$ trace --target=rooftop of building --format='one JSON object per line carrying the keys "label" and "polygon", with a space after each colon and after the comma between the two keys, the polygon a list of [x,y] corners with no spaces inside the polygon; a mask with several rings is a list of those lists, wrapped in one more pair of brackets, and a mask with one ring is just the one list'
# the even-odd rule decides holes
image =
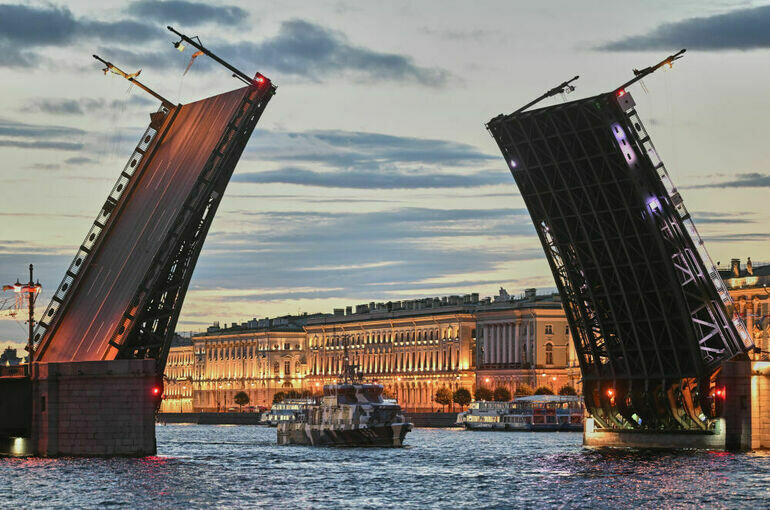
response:
{"label": "rooftop of building", "polygon": [[729,267],[718,267],[719,273],[729,288],[744,287],[760,287],[770,285],[770,263],[759,262],[754,264],[749,256],[743,266],[740,258],[732,258]]}
{"label": "rooftop of building", "polygon": [[206,332],[196,333],[191,336],[195,337],[218,336],[232,334],[263,332],[304,332],[303,326],[309,320],[319,315],[323,315],[319,313],[311,314],[304,313],[300,315],[288,315],[272,318],[264,318],[260,319],[254,318],[248,321],[239,323],[233,323],[228,327],[226,323],[221,327],[218,321],[214,322],[213,325],[208,327]]}
{"label": "rooftop of building", "polygon": [[351,322],[367,320],[432,315],[462,313],[474,313],[486,311],[521,308],[545,307],[550,308],[561,308],[561,301],[558,293],[549,292],[544,294],[538,294],[535,288],[526,289],[523,294],[518,297],[511,296],[502,286],[497,296],[480,299],[478,293],[437,297],[429,297],[411,300],[366,303],[348,307],[335,309],[332,314],[323,314],[307,321],[308,325]]}

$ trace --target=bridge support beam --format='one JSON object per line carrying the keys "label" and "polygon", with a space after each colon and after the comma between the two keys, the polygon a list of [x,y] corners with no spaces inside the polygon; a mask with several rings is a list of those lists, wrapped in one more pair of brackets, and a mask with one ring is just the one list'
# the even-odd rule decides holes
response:
{"label": "bridge support beam", "polygon": [[598,446],[641,448],[737,450],[770,449],[770,362],[747,361],[728,361],[722,364],[722,370],[718,379],[718,385],[725,388],[726,396],[723,409],[723,417],[719,419],[713,432],[693,432],[614,430],[600,428],[592,418],[587,419],[584,431],[583,442],[585,446]]}
{"label": "bridge support beam", "polygon": [[48,363],[34,363],[32,373],[32,418],[31,445],[35,455],[49,457],[60,456],[143,456],[156,454],[155,429],[155,410],[161,389],[157,381],[155,360],[115,360],[103,361]]}

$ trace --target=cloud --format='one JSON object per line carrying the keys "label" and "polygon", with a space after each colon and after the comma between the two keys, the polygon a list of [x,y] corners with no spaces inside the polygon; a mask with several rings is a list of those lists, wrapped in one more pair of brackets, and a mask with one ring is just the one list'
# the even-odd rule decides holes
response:
{"label": "cloud", "polygon": [[155,1],[149,0],[141,0],[132,3],[125,9],[127,13],[142,19],[156,19],[163,20],[163,23],[180,23],[186,25],[194,26],[209,23],[218,23],[226,26],[243,24],[248,18],[248,12],[238,6],[222,5],[217,6],[201,3],[178,0]]}
{"label": "cloud", "polygon": [[711,51],[728,50],[747,50],[765,48],[770,48],[770,5],[733,10],[726,13],[705,17],[691,18],[676,22],[663,24],[644,35],[632,36],[598,46],[599,50],[612,51],[675,50],[682,48]]}
{"label": "cloud", "polygon": [[36,6],[5,4],[0,6],[0,66],[11,67],[33,67],[46,60],[34,49],[45,47],[68,45],[80,40],[93,39],[123,43],[152,40],[167,37],[163,30],[155,24],[130,20],[104,21],[87,18],[76,18],[69,9],[52,5]]}
{"label": "cloud", "polygon": [[40,125],[17,122],[5,119],[0,119],[0,147],[8,147],[36,149],[49,149],[71,151],[81,150],[84,145],[79,142],[72,141],[73,138],[82,138],[87,132],[76,128],[52,125]]}
{"label": "cloud", "polygon": [[[500,158],[482,152],[470,145],[451,141],[397,136],[377,133],[333,130],[319,130],[303,132],[282,132],[258,130],[248,146],[246,157],[280,163],[282,168],[267,171],[239,173],[232,178],[235,182],[293,184],[311,186],[357,189],[395,189],[473,187],[511,183],[509,172],[496,169],[485,170],[489,163]],[[308,163],[326,168],[313,171],[304,167]]]}
{"label": "cloud", "polygon": [[277,183],[324,187],[360,189],[397,189],[478,187],[478,186],[499,184],[511,180],[495,174],[456,175],[452,174],[431,174],[413,175],[398,173],[377,174],[350,172],[317,172],[299,168],[291,167],[273,171],[243,173],[235,175],[232,180],[236,182],[261,183]]}
{"label": "cloud", "polygon": [[477,167],[499,159],[499,157],[487,154],[470,145],[451,141],[397,136],[370,132],[331,130],[318,130],[299,132],[283,132],[258,129],[248,146],[247,157],[257,157],[262,161],[266,160],[284,163],[320,163],[336,170],[353,170],[374,173],[386,168],[406,167],[413,171],[417,166],[464,167]]}
{"label": "cloud", "polygon": [[82,115],[94,112],[102,113],[105,110],[113,111],[117,109],[131,108],[134,109],[148,109],[157,105],[158,101],[152,100],[146,97],[139,95],[133,95],[126,99],[114,100],[109,100],[93,98],[81,98],[77,99],[63,98],[35,98],[27,101],[18,111],[28,113],[43,113],[55,115]]}
{"label": "cloud", "polygon": [[730,213],[708,212],[698,212],[693,214],[695,223],[698,224],[745,224],[756,223],[756,220],[751,219],[745,217],[753,213],[744,212]]}
{"label": "cloud", "polygon": [[64,160],[66,164],[74,165],[78,165],[91,164],[97,162],[93,159],[88,157],[71,157]]}
{"label": "cloud", "polygon": [[754,172],[755,173],[740,173],[736,175],[734,179],[715,183],[692,186],[689,188],[763,188],[770,187],[770,174],[766,174]]}
{"label": "cloud", "polygon": [[[444,69],[418,66],[410,56],[380,52],[352,44],[344,34],[307,21],[297,19],[282,22],[278,33],[259,42],[244,41],[238,42],[217,42],[209,44],[217,54],[237,67],[252,70],[257,63],[262,72],[269,75],[275,72],[285,75],[300,76],[316,81],[335,76],[345,75],[363,82],[396,82],[415,83],[432,87],[444,86],[452,76]],[[163,69],[185,66],[189,60],[188,53],[145,50],[127,50],[119,48],[104,49],[116,59],[129,65]],[[213,69],[215,64],[207,59],[200,59],[195,65],[198,71]]]}

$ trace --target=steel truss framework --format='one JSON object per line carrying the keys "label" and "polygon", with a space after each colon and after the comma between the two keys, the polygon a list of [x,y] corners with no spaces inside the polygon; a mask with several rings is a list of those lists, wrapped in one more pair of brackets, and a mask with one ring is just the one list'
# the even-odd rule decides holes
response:
{"label": "steel truss framework", "polygon": [[587,408],[602,427],[666,430],[708,430],[721,408],[714,396],[715,377],[722,362],[751,347],[749,336],[688,214],[634,108],[633,98],[623,90],[550,107],[493,118],[487,126],[504,156],[531,215],[562,298],[582,373]]}
{"label": "steel truss framework", "polygon": [[[206,235],[234,169],[252,133],[269,101],[275,93],[275,87],[267,80],[253,81],[200,173],[180,212],[172,223],[161,247],[109,341],[110,348],[104,359],[156,359],[158,378],[162,377],[169,349],[184,298]],[[152,116],[152,121],[113,190],[55,294],[36,331],[35,341],[39,344],[46,339],[45,334],[50,329],[54,330],[59,308],[64,308],[69,296],[77,286],[79,270],[87,265],[85,260],[96,249],[104,234],[108,233],[111,215],[120,209],[120,198],[130,185],[135,169],[139,167],[138,163],[157,147],[171,123],[165,123],[166,129],[159,132],[167,116],[172,120],[179,110],[178,106],[169,108],[163,107]]]}

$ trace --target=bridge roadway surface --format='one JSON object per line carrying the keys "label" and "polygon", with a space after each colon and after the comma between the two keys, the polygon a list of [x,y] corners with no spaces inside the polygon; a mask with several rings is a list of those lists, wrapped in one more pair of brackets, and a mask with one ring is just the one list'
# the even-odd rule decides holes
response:
{"label": "bridge roadway surface", "polygon": [[110,359],[117,351],[109,346],[109,341],[135,293],[144,278],[166,235],[229,121],[248,91],[248,86],[233,91],[182,106],[152,159],[141,173],[130,194],[121,198],[127,202],[99,247],[90,257],[84,270],[79,276],[81,280],[65,309],[53,333],[39,359],[48,362],[82,361]]}

